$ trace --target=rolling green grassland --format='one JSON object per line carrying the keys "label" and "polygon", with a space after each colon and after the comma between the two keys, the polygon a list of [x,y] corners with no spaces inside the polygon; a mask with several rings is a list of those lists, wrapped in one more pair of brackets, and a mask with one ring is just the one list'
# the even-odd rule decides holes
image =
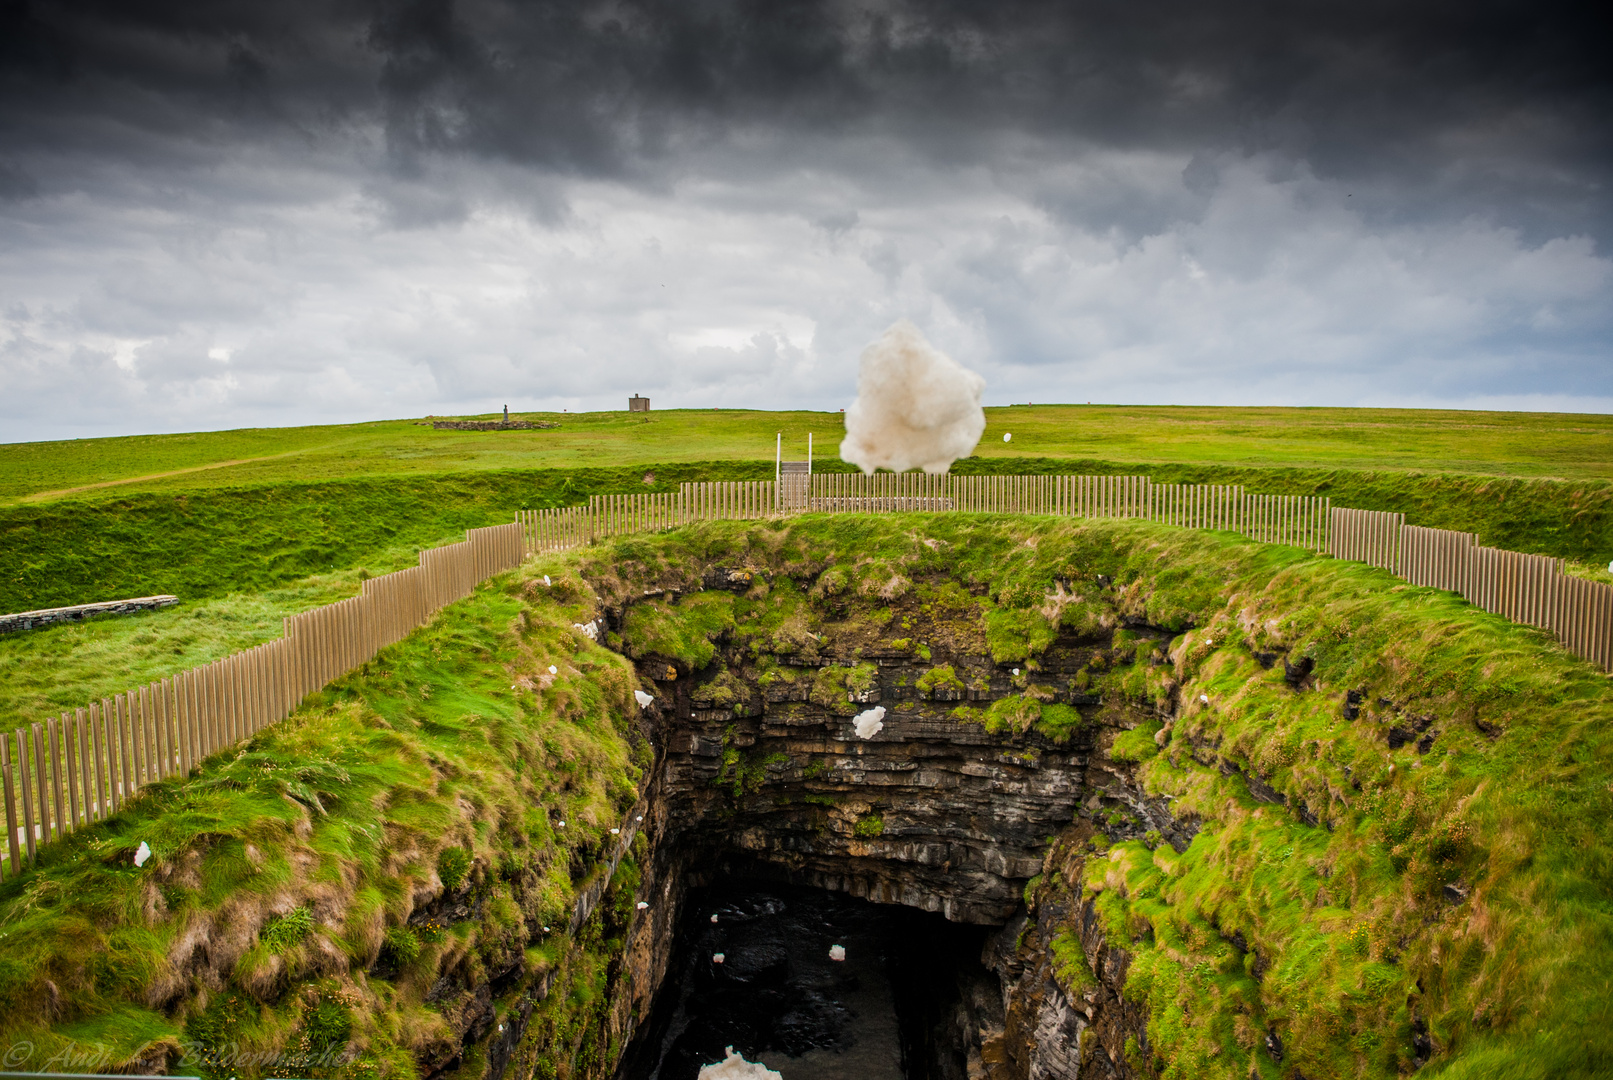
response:
{"label": "rolling green grassland", "polygon": [[[786,457],[803,457],[808,431],[815,434],[816,456],[825,464],[836,459],[843,421],[839,413],[671,410],[651,413],[521,414],[521,418],[558,421],[557,430],[489,432],[438,431],[420,421],[398,420],[336,426],[248,430],[0,445],[0,503],[51,498],[87,485],[117,483],[123,491],[182,491],[367,477],[543,469],[565,470],[710,461],[772,461],[775,432],[784,432]],[[1176,463],[1212,466],[1415,471],[1613,480],[1613,417],[1597,415],[1394,410],[1040,405],[990,408],[979,458],[1034,457],[1141,465]]]}
{"label": "rolling green grassland", "polygon": [[[277,636],[281,617],[357,592],[361,572],[376,576],[415,563],[417,548],[459,540],[464,528],[509,521],[517,509],[574,503],[593,493],[674,489],[683,478],[757,479],[771,474],[767,463],[658,465],[654,485],[645,485],[639,468],[361,480],[164,495],[151,493],[0,509],[0,547],[10,556],[0,567],[0,610],[16,611],[124,596],[174,593],[182,603],[161,611],[0,636],[0,725],[22,723],[167,675]],[[1175,465],[1152,470],[1160,482],[1240,483],[1275,494],[1326,494],[1342,505],[1405,512],[1411,522],[1477,532],[1486,544],[1569,557],[1569,571],[1608,582],[1607,561],[1613,558],[1613,484],[1349,471],[1251,470]],[[1065,464],[1044,459],[1003,459],[1011,472],[1046,472]],[[973,458],[959,471],[996,464]]]}
{"label": "rolling green grassland", "polygon": [[460,540],[464,529],[512,521],[516,510],[584,502],[588,493],[625,490],[675,490],[679,478],[759,479],[771,475],[771,464],[752,463],[736,466],[694,464],[662,470],[655,485],[645,485],[640,469],[386,477],[319,483],[294,482],[176,494],[144,493],[0,509],[0,610],[18,611],[86,602],[88,598],[172,593],[190,601],[284,586],[311,574],[363,567],[376,574],[416,561],[415,549]]}
{"label": "rolling green grassland", "polygon": [[[682,480],[769,479],[773,433],[784,428],[798,457],[809,429],[819,435],[817,467],[824,472],[850,469],[834,456],[841,419],[836,414],[680,410],[642,415],[607,413],[561,415],[559,431],[441,432],[408,420],[355,425],[0,445],[0,611],[18,611],[166,591],[195,601],[290,586],[314,573],[392,567],[407,549],[454,539],[465,528],[508,521],[517,509],[576,504],[591,494],[675,490]],[[1613,559],[1613,417],[1371,410],[1161,408],[1038,406],[988,409],[990,426],[977,454],[954,465],[956,473],[1149,473],[1161,483],[1235,483],[1269,494],[1327,495],[1340,505],[1404,512],[1412,523],[1473,531],[1487,544],[1569,558],[1590,574]],[[175,470],[190,470],[156,480],[120,481]],[[996,436],[1009,428],[1016,436],[1009,445]]]}

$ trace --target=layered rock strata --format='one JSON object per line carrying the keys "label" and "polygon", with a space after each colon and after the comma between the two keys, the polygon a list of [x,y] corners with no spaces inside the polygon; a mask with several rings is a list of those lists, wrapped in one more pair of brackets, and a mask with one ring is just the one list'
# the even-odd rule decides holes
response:
{"label": "layered rock strata", "polygon": [[[1181,850],[1192,838],[1195,825],[1173,817],[1166,802],[1145,796],[1132,779],[1133,767],[1106,752],[1116,735],[1157,716],[1156,709],[1102,699],[1078,689],[1078,674],[1104,659],[1110,640],[1064,637],[1041,656],[1035,670],[964,653],[821,656],[806,666],[795,656],[793,679],[767,678],[754,655],[725,655],[695,674],[663,656],[640,657],[640,676],[660,692],[649,711],[661,756],[653,835],[656,853],[655,925],[671,930],[683,886],[733,874],[760,875],[941,913],[951,920],[1005,927],[982,957],[1000,983],[995,987],[961,986],[950,1033],[964,1076],[997,1079],[1132,1075],[1124,1040],[1142,1034],[1147,1016],[1121,998],[1126,954],[1104,943],[1095,919],[1079,910],[1078,889],[1035,889],[1044,902],[1027,916],[1027,886],[1060,858],[1061,883],[1079,882],[1079,852],[1100,826],[1112,838],[1139,838],[1151,832]],[[995,701],[1016,697],[1073,707],[1082,719],[1062,738],[1011,728],[989,731],[980,718]],[[1072,990],[1055,974],[1051,940],[1076,925],[1097,977]],[[631,982],[640,992],[663,977],[668,952],[647,929],[629,939]],[[837,701],[820,694],[825,668],[874,667]],[[857,713],[883,708],[879,730],[866,739],[857,733]],[[925,676],[946,664],[956,676],[926,688]],[[1142,626],[1132,635],[1168,636]]]}

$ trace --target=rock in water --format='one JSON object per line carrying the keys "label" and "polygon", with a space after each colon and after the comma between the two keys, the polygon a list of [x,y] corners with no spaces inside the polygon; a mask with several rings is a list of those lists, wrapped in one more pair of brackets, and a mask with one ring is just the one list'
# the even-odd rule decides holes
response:
{"label": "rock in water", "polygon": [[845,412],[846,436],[839,447],[842,459],[871,474],[880,467],[900,472],[916,466],[931,474],[945,473],[955,459],[970,455],[984,432],[985,419],[981,403],[985,380],[933,347],[914,325],[903,319],[892,326],[861,354],[858,381],[858,396]]}
{"label": "rock in water", "polygon": [[721,1062],[702,1066],[696,1080],[783,1080],[782,1073],[766,1068],[763,1064],[749,1062],[734,1052],[733,1046],[727,1046],[726,1051],[727,1057]]}

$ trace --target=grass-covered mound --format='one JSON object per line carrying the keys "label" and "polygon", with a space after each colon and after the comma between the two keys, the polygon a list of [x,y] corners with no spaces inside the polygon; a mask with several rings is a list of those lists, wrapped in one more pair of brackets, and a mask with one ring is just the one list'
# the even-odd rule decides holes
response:
{"label": "grass-covered mound", "polygon": [[[572,1076],[600,1075],[611,1053],[600,1024],[610,1004],[607,984],[637,873],[630,859],[619,868],[613,892],[575,939],[565,933],[577,893],[601,873],[614,828],[637,797],[650,750],[637,731],[631,667],[572,628],[594,616],[587,589],[553,563],[501,576],[238,750],[209,760],[195,777],[154,785],[114,818],[43,850],[39,867],[0,885],[0,1042],[33,1050],[7,1067],[105,1070],[164,1064],[210,1075],[411,1076],[422,1062],[445,1062],[459,1052],[456,1025],[476,1003],[462,990],[497,978],[510,999],[548,979],[554,987],[534,1013],[528,1039]],[[132,862],[142,842],[154,853],[142,868]],[[352,1061],[331,1057],[350,1042]]]}
{"label": "grass-covered mound", "polygon": [[930,607],[961,585],[946,623],[965,645],[1032,665],[1058,623],[1080,634],[1133,619],[1173,633],[1166,658],[1146,638],[1128,663],[1124,629],[1115,634],[1117,664],[1093,675],[1092,690],[1162,710],[1170,723],[1142,725],[1114,740],[1111,759],[1137,763],[1138,782],[1203,828],[1182,854],[1152,836],[1113,845],[1098,832],[1078,891],[1097,906],[1110,942],[1133,955],[1126,993],[1150,1006],[1149,1037],[1133,1064],[1172,1077],[1394,1076],[1429,1056],[1429,1070],[1451,1076],[1601,1076],[1613,1069],[1613,684],[1541,633],[1481,612],[1447,593],[1411,587],[1378,570],[1239,539],[1131,524],[946,516],[814,519],[777,526],[720,525],[620,543],[584,561],[583,571],[615,602],[658,588],[691,588],[708,566],[751,567],[758,583],[744,596],[700,594],[629,617],[622,646],[696,667],[710,659],[713,638],[834,652],[909,644],[892,598],[913,594]]}

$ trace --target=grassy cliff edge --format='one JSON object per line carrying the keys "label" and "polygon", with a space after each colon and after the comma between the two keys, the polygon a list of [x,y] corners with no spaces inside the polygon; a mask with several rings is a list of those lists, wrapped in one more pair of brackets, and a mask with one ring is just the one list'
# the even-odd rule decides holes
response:
{"label": "grassy cliff edge", "polygon": [[[577,1076],[609,1066],[598,1011],[625,906],[608,904],[594,930],[574,940],[530,936],[584,886],[607,829],[637,796],[647,753],[631,724],[634,677],[626,661],[573,630],[605,607],[669,583],[690,592],[709,566],[747,566],[767,581],[854,598],[871,619],[903,581],[984,585],[979,630],[993,652],[1031,662],[1056,634],[1143,623],[1170,633],[1168,656],[1136,655],[1095,676],[1095,687],[1156,709],[1158,728],[1127,733],[1121,752],[1143,786],[1200,826],[1183,852],[1150,838],[1115,841],[1090,831],[1078,890],[1131,961],[1126,991],[1150,1009],[1135,1068],[1174,1077],[1393,1076],[1413,1069],[1424,1038],[1436,1073],[1453,1076],[1601,1076],[1613,1063],[1613,685],[1542,634],[1371,569],[1233,537],[1128,523],[947,515],[894,515],[715,524],[623,540],[505,575],[233,755],[211,760],[196,778],[159,785],[116,818],[51,849],[40,868],[0,886],[0,1034],[45,1051],[104,1044],[118,1067],[236,1043],[284,1054],[340,1037],[358,1048],[354,1059],[314,1075],[408,1075],[446,1052],[454,1002],[426,999],[445,971],[484,975],[514,961],[525,979],[565,972],[528,1040],[550,1040]],[[658,609],[658,634],[693,658],[736,625],[693,596]],[[138,871],[129,857],[143,839],[157,855]],[[474,917],[437,919],[466,897]]]}

